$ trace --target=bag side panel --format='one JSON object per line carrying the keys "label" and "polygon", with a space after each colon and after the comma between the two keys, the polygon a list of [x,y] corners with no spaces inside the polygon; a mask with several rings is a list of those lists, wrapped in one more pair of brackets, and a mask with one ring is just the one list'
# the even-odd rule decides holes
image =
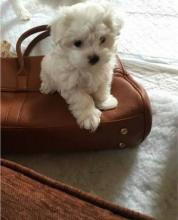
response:
{"label": "bag side panel", "polygon": [[[2,130],[2,153],[29,152],[52,152],[67,151],[71,150],[76,151],[94,150],[113,149],[118,149],[128,147],[133,147],[138,145],[142,140],[144,127],[144,120],[143,113],[134,117],[123,119],[119,121],[113,122],[102,122],[97,130],[94,134],[83,129],[79,129],[75,126],[41,128],[24,128],[4,127]],[[127,129],[127,133],[123,135],[122,128]],[[137,129],[134,128],[137,124]]]}

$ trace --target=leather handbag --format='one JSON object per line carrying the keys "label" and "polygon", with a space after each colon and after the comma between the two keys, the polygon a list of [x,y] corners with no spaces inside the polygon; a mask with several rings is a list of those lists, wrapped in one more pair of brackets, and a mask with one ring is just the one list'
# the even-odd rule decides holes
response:
{"label": "leather handbag", "polygon": [[[16,47],[17,57],[7,58],[1,58],[1,117],[2,153],[27,152],[55,152],[63,150],[90,150],[113,149],[119,149],[127,147],[134,147],[141,143],[149,133],[151,129],[152,117],[149,99],[146,92],[126,71],[118,57],[118,63],[114,70],[114,75],[112,85],[112,93],[119,101],[118,107],[114,109],[102,112],[101,121],[98,129],[92,133],[84,129],[80,129],[62,97],[57,93],[50,95],[41,94],[39,90],[40,84],[40,64],[43,56],[28,56],[32,49],[39,41],[50,35],[50,28],[46,25],[42,25],[31,29],[22,34],[18,40]],[[21,52],[21,44],[24,39],[40,31],[40,34],[33,39],[27,47],[24,53]]]}

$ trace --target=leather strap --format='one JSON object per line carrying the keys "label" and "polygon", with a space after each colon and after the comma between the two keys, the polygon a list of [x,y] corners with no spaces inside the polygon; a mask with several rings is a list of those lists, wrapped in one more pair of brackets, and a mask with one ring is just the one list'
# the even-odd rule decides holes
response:
{"label": "leather strap", "polygon": [[30,53],[36,44],[40,41],[44,39],[50,35],[50,29],[47,30],[40,34],[32,40],[28,46],[27,47],[23,55],[23,57],[29,56]]}
{"label": "leather strap", "polygon": [[[24,61],[21,49],[21,45],[22,43],[25,39],[33,34],[44,31],[48,31],[48,33],[50,29],[48,25],[40,25],[42,26],[38,26],[30,29],[22,34],[19,38],[16,45],[16,49],[18,60],[18,61],[20,68],[18,74],[19,75],[23,75],[25,74],[24,67]],[[33,39],[32,41],[29,45],[29,50],[28,48],[27,55],[28,53],[29,52],[30,52],[34,45],[40,40],[44,38],[43,36],[43,38],[39,37],[38,39],[34,41]]]}
{"label": "leather strap", "polygon": [[[24,55],[22,55],[21,46],[22,42],[28,37],[36,33],[44,31],[48,31],[47,32],[49,36],[49,31],[50,29],[48,25],[42,25],[30,29],[22,34],[19,38],[16,45],[16,49],[19,66],[20,67],[19,70],[17,74],[17,88],[20,89],[24,89],[26,90],[28,86],[27,85],[27,78],[28,78],[27,74],[25,70],[24,59]],[[28,55],[35,44],[40,40],[44,38],[42,34],[42,37],[38,37],[38,36],[33,40],[32,41],[27,48],[27,50],[26,54]],[[46,34],[45,35],[46,37]]]}

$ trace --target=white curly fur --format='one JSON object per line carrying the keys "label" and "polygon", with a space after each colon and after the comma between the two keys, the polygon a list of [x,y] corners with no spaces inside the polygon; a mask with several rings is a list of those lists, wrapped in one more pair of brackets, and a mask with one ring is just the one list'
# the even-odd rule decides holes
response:
{"label": "white curly fur", "polygon": [[[89,129],[93,131],[96,130],[100,122],[101,110],[111,109],[117,106],[117,100],[110,94],[113,71],[116,60],[116,37],[117,37],[122,25],[122,19],[119,17],[116,18],[115,13],[108,2],[98,3],[87,2],[85,3],[81,3],[71,6],[60,7],[58,16],[51,26],[51,35],[55,45],[52,51],[43,58],[41,66],[41,92],[47,94],[55,91],[59,92],[69,105],[69,108],[81,128]],[[91,59],[94,56],[100,59],[91,63]],[[82,44],[78,47],[75,45],[78,40]]]}

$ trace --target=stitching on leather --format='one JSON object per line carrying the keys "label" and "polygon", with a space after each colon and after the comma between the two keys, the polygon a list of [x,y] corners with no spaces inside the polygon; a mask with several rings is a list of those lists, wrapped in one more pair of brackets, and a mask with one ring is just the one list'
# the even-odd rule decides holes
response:
{"label": "stitching on leather", "polygon": [[146,112],[145,105],[146,107],[145,101],[139,87],[135,86],[137,85],[133,83],[135,82],[131,81],[128,77],[128,80],[132,86],[136,89],[140,96],[143,104],[142,107],[143,105],[144,115],[144,125],[145,123],[144,130],[143,139],[142,139],[143,141],[146,135],[146,126],[147,128],[146,124],[147,126],[146,115],[147,113]]}
{"label": "stitching on leather", "polygon": [[115,73],[123,74],[122,75],[122,76],[128,83],[132,85],[139,95],[140,95],[143,106],[144,120],[144,125],[145,123],[144,129],[143,136],[142,140],[144,140],[146,136],[147,131],[146,133],[147,124],[146,115],[147,115],[145,107],[146,105],[145,100],[142,94],[141,89],[139,86],[137,86],[133,80],[129,78],[129,75],[123,66],[122,62],[120,60],[118,56],[118,62],[119,62],[121,66],[121,70],[117,68],[115,68]]}
{"label": "stitching on leather", "polygon": [[[46,127],[19,127],[21,126],[17,127],[3,126],[3,129],[53,129],[62,128],[65,126],[48,127],[44,126]],[[143,115],[143,113],[141,113],[136,115],[135,115],[131,117],[128,117],[117,120],[115,120],[108,122],[101,122],[101,124],[110,124],[114,122],[117,123],[121,121],[130,120],[137,118]]]}
{"label": "stitching on leather", "polygon": [[147,123],[146,118],[146,114],[145,105],[146,107],[145,101],[142,94],[140,87],[137,86],[134,81],[129,78],[127,72],[124,68],[121,62],[120,61],[119,59],[120,65],[121,63],[122,71],[126,74],[123,74],[124,79],[128,81],[135,89],[138,93],[140,95],[144,112],[144,122],[145,126],[144,127],[144,131],[142,140],[144,140],[144,139],[146,136],[146,129],[147,125],[146,127]]}
{"label": "stitching on leather", "polygon": [[7,107],[8,110],[7,111],[5,118],[5,124],[8,120],[8,118],[11,108],[12,102],[9,102],[8,106]]}
{"label": "stitching on leather", "polygon": [[23,108],[24,105],[28,95],[28,93],[25,93],[24,99],[23,100],[21,104],[21,106],[18,113],[17,119],[17,123],[20,122]]}

